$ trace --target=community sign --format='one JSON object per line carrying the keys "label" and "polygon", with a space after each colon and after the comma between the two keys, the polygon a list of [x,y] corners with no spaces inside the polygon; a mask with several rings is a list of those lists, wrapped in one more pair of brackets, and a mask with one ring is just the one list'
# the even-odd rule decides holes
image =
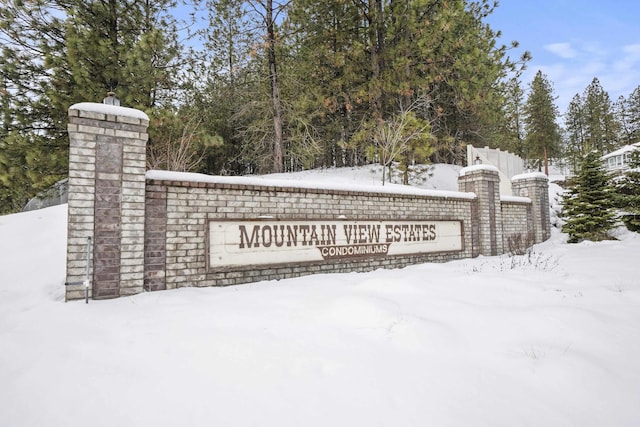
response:
{"label": "community sign", "polygon": [[209,221],[209,269],[215,269],[240,266],[282,264],[328,260],[339,260],[458,251],[462,250],[462,226],[460,221],[389,221],[303,220],[284,221],[268,220],[248,220],[244,221]]}

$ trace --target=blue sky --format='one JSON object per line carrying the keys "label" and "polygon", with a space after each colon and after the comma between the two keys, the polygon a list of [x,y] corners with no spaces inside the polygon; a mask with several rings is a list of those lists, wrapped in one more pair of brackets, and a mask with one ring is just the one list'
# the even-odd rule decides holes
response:
{"label": "blue sky", "polygon": [[516,57],[524,50],[530,51],[533,57],[522,78],[525,87],[530,83],[538,70],[542,71],[553,84],[560,114],[564,114],[571,99],[577,93],[581,94],[596,76],[613,101],[621,95],[628,97],[640,84],[640,0],[500,0],[500,4],[487,19],[493,29],[502,31],[501,43],[508,45],[513,39],[521,42]]}

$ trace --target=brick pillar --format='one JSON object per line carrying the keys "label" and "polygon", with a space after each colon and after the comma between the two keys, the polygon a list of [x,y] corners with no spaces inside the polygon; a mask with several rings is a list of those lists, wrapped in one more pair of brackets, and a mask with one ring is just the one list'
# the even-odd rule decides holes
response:
{"label": "brick pillar", "polygon": [[512,192],[514,196],[528,197],[532,203],[532,221],[533,227],[534,243],[539,243],[547,240],[550,236],[550,217],[549,206],[548,179],[546,175],[539,172],[517,175],[512,178]]}
{"label": "brick pillar", "polygon": [[167,214],[167,188],[163,185],[151,184],[146,187],[145,233],[144,288],[147,291],[166,290],[166,254]]}
{"label": "brick pillar", "polygon": [[481,255],[492,256],[504,253],[502,230],[502,217],[500,197],[500,180],[498,171],[495,167],[487,165],[476,165],[461,169],[458,181],[459,190],[465,192],[472,192],[476,194],[477,198],[472,214],[473,220],[473,256]]}
{"label": "brick pillar", "polygon": [[83,103],[70,106],[68,128],[70,140],[67,269],[66,300],[84,298],[87,239],[91,238],[90,295],[93,299],[110,298],[142,292],[144,275],[144,237],[146,149],[148,118],[143,112],[128,108],[92,103]]}

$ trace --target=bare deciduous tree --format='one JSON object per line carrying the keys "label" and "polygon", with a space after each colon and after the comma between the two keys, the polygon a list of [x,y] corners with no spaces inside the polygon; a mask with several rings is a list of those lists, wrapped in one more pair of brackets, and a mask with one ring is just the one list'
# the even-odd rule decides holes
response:
{"label": "bare deciduous tree", "polygon": [[208,148],[221,143],[220,138],[207,136],[201,127],[202,117],[192,117],[185,123],[176,122],[162,127],[165,131],[155,136],[149,147],[147,155],[147,169],[161,169],[184,172],[197,170],[204,158]]}

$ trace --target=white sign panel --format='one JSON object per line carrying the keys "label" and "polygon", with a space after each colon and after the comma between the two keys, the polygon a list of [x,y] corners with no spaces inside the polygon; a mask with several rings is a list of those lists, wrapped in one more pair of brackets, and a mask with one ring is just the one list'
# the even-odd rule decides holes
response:
{"label": "white sign panel", "polygon": [[209,267],[213,269],[237,266],[280,264],[329,260],[340,260],[455,251],[462,251],[462,230],[460,221],[390,221],[300,220],[287,221],[271,220],[248,220],[244,221],[209,221]]}

